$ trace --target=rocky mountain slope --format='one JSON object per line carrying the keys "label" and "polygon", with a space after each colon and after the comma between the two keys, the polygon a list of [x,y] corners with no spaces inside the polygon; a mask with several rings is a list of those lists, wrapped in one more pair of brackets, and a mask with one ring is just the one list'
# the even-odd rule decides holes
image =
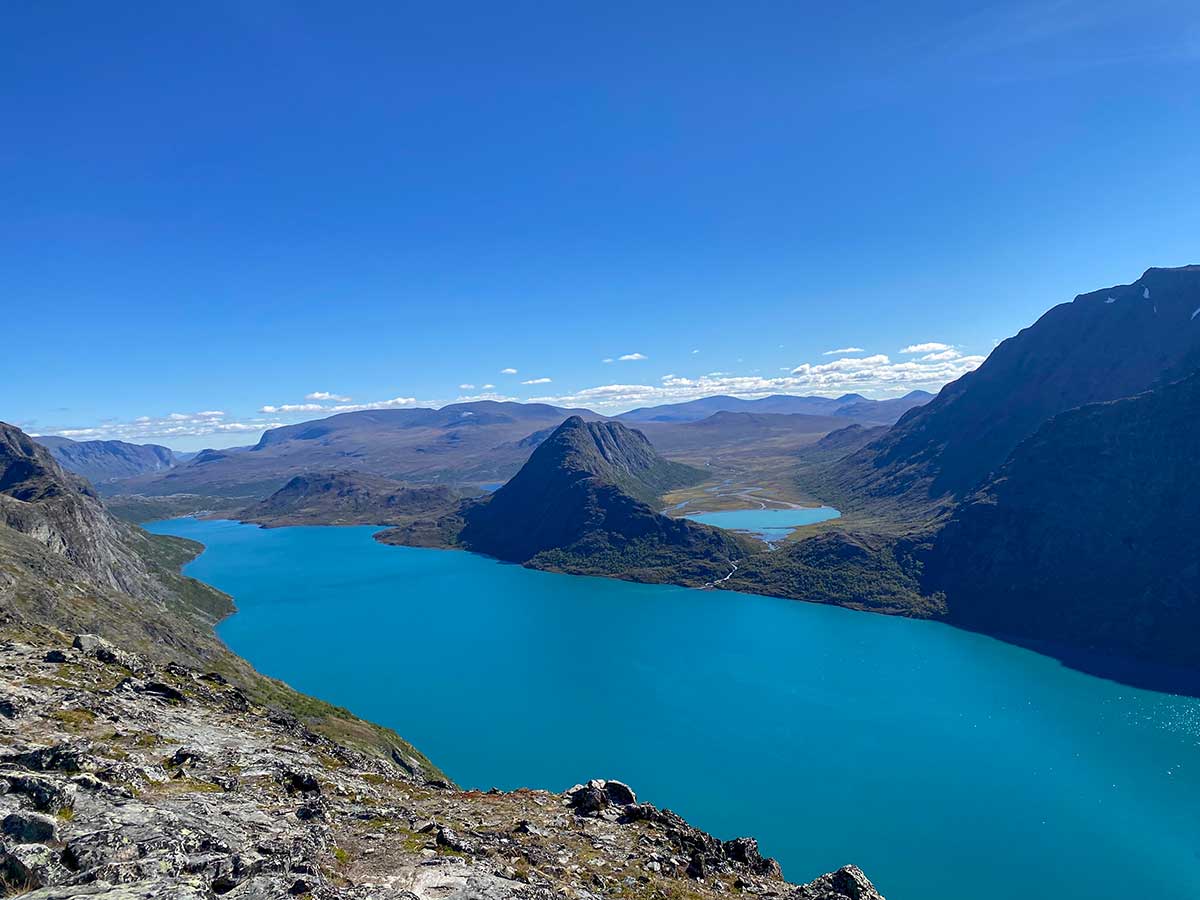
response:
{"label": "rocky mountain slope", "polygon": [[538,447],[520,472],[488,498],[464,503],[456,516],[435,526],[441,538],[429,539],[429,528],[416,527],[383,533],[379,539],[393,543],[436,543],[440,540],[503,559],[545,569],[586,574],[606,574],[646,581],[672,581],[688,584],[702,583],[724,576],[747,549],[744,540],[714,528],[661,515],[648,503],[665,491],[702,480],[703,472],[660,458],[644,435],[616,422],[588,422],[572,416]]}
{"label": "rocky mountain slope", "polygon": [[966,496],[1024,440],[1052,416],[1078,406],[1130,396],[1186,375],[1200,364],[1200,265],[1171,269],[1151,268],[1134,283],[1083,294],[1046,312],[1035,324],[1000,344],[979,368],[946,386],[933,401],[904,415],[891,431],[842,462],[830,479],[836,489],[867,502],[902,496],[907,507],[936,504]]}
{"label": "rocky mountain slope", "polygon": [[297,694],[278,682],[263,677],[226,649],[212,631],[214,624],[234,610],[229,596],[179,573],[180,567],[203,549],[196,542],[150,534],[111,515],[87,483],[63,470],[50,456],[48,451],[15,427],[0,422],[0,624],[24,630],[56,629],[66,632],[95,632],[158,663],[173,661],[219,670],[257,700],[293,710],[311,727],[383,754],[401,747],[410,757],[420,757],[399,737],[330,706]]}
{"label": "rocky mountain slope", "polygon": [[161,472],[175,467],[180,462],[170,448],[152,444],[141,445],[114,440],[101,440],[77,442],[67,438],[47,435],[36,437],[37,442],[48,448],[56,460],[66,469],[85,478],[95,484],[151,473]]}
{"label": "rocky mountain slope", "polygon": [[367,524],[382,525],[400,525],[419,517],[443,515],[450,512],[461,498],[460,492],[444,485],[412,486],[397,481],[350,470],[298,474],[271,496],[240,511],[236,517],[242,521],[271,526],[314,524],[335,525]]}
{"label": "rocky mountain slope", "polygon": [[1183,380],[1128,399],[1084,406],[1053,418],[1017,447],[1003,466],[958,508],[938,535],[926,565],[926,590],[944,592],[951,620],[972,628],[1200,669],[1200,648],[1194,638],[1200,628],[1200,506],[1193,502],[1200,492],[1200,371]]}
{"label": "rocky mountain slope", "polygon": [[796,900],[883,900],[863,874],[851,865],[802,887],[785,883],[777,863],[761,855],[753,838],[719,841],[666,811],[642,802],[620,781],[590,781],[560,795],[541,791],[462,791],[423,772],[415,759],[367,756],[309,730],[296,718],[262,706],[217,674],[174,664],[157,666],[93,636],[18,635],[0,634],[0,828],[0,895],[20,894],[32,900],[192,900],[311,897],[317,900],[536,900],[607,897],[702,900],[739,893]]}

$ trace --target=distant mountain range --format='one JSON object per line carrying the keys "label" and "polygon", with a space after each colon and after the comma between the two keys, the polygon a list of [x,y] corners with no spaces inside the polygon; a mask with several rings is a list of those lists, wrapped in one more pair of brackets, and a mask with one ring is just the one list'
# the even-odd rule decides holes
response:
{"label": "distant mountain range", "polygon": [[[120,476],[113,462],[111,477],[94,465],[88,471],[103,492],[155,496],[186,494],[222,498],[270,495],[298,474],[349,469],[405,482],[475,484],[504,481],[520,468],[535,447],[567,418],[575,414],[591,422],[609,418],[588,410],[512,402],[481,401],[450,405],[440,409],[366,410],[280,427],[266,432],[256,446],[202,451],[186,460],[172,455],[169,466],[151,466],[161,448],[140,448],[115,442],[92,442],[110,456],[132,456],[135,450],[148,462],[139,468],[129,464]],[[753,401],[723,397],[666,406],[637,412],[648,416],[644,426],[653,441],[666,452],[695,455],[714,452],[735,443],[776,448],[788,452],[854,420],[869,424],[888,422],[930,395],[917,391],[897,400],[871,401],[852,394],[837,399],[776,396]],[[702,414],[706,403],[716,412]]]}
{"label": "distant mountain range", "polygon": [[114,440],[100,440],[77,442],[64,437],[48,435],[35,438],[37,442],[48,448],[55,459],[67,470],[80,475],[95,484],[168,470],[179,464],[180,460],[174,452],[167,447],[151,444],[135,444]]}
{"label": "distant mountain range", "polygon": [[[580,574],[603,574],[638,580],[700,584],[726,575],[751,543],[730,533],[682,519],[672,519],[657,513],[653,505],[663,492],[702,481],[704,472],[661,458],[644,435],[617,422],[589,422],[572,415],[538,446],[516,476],[488,497],[463,503],[453,523],[438,526],[448,543],[536,568]],[[415,528],[385,533],[379,537],[386,542],[429,544],[428,532]]]}
{"label": "distant mountain range", "polygon": [[933,394],[916,389],[899,398],[884,400],[872,400],[854,393],[835,398],[812,396],[774,395],[750,400],[722,395],[678,403],[639,408],[619,415],[615,418],[627,423],[690,422],[706,418],[716,413],[731,412],[762,414],[782,414],[841,417],[877,424],[891,424],[907,411],[932,399]]}

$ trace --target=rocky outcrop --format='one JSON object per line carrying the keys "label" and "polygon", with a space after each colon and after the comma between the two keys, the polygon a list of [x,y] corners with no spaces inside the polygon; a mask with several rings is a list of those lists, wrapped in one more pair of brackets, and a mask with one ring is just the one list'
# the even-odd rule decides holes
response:
{"label": "rocky outcrop", "polygon": [[308,729],[293,717],[259,706],[221,676],[172,664],[131,672],[126,663],[143,661],[121,648],[82,636],[50,645],[0,637],[0,708],[10,711],[0,716],[0,895],[19,893],[34,900],[115,900],[312,897],[321,900],[549,900],[560,897],[714,898],[737,892],[802,900],[881,900],[859,871],[850,867],[802,887],[786,884],[775,861],[763,858],[750,838],[720,841],[667,811],[642,802],[621,782],[594,780],[557,796],[544,791],[461,791],[400,763],[360,753]]}
{"label": "rocky outcrop", "polygon": [[390,479],[350,470],[297,474],[275,493],[238,513],[236,517],[242,521],[271,526],[313,524],[334,525],[368,524],[377,525],[399,525],[420,517],[438,516],[450,512],[461,497],[460,493],[444,485],[412,486]]}

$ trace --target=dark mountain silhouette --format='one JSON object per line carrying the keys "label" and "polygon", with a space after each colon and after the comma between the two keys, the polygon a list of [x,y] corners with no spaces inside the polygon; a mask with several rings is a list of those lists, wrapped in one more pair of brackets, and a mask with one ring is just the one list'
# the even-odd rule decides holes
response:
{"label": "dark mountain silhouette", "polygon": [[1181,377],[1200,365],[1200,265],[1171,269],[1152,268],[1134,283],[1083,294],[1048,311],[1032,326],[1000,344],[979,368],[945,387],[934,400],[905,414],[889,432],[846,460],[833,475],[835,483],[849,494],[867,498],[905,497],[910,506],[963,497],[1004,462],[1017,445],[1055,414],[1086,404],[1130,396]]}
{"label": "dark mountain silhouette", "polygon": [[956,510],[938,536],[925,567],[926,592],[944,591],[951,621],[979,630],[1134,656],[1156,662],[1200,666],[1200,505],[1195,502],[1200,492],[1200,378],[1200,371],[1178,382],[1128,399],[1084,406],[1055,417],[1017,447],[1004,465]]}

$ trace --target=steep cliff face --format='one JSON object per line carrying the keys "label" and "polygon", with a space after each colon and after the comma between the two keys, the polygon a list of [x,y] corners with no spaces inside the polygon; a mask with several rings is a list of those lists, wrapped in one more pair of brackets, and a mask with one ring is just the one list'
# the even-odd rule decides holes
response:
{"label": "steep cliff face", "polygon": [[1006,463],[955,512],[936,540],[926,568],[926,590],[944,592],[951,620],[973,628],[1200,668],[1200,647],[1194,638],[1200,628],[1200,503],[1200,375],[1198,371],[1182,381],[1127,399],[1081,407],[1051,419],[1014,451]]}
{"label": "steep cliff face", "polygon": [[486,500],[464,504],[459,542],[467,548],[508,560],[560,571],[618,575],[639,580],[701,582],[725,575],[744,551],[739,539],[718,529],[660,515],[642,499],[701,478],[697,470],[661,459],[643,435],[616,422],[588,423],[573,416],[541,444],[518,474]]}
{"label": "steep cliff face", "polygon": [[45,448],[14,427],[0,422],[0,524],[38,542],[52,552],[66,558],[100,585],[132,594],[161,598],[164,593],[146,562],[131,546],[143,539],[138,530],[111,517],[92,488],[81,479],[64,471]]}
{"label": "steep cliff face", "polygon": [[977,370],[946,386],[933,401],[905,414],[889,432],[842,462],[832,477],[848,494],[876,499],[902,496],[910,507],[965,497],[1023,441],[1052,416],[1081,405],[1127,397],[1187,375],[1200,364],[1200,265],[1169,269],[1151,269],[1133,283],[1081,295],[1048,311],[1032,326],[1000,344]]}

